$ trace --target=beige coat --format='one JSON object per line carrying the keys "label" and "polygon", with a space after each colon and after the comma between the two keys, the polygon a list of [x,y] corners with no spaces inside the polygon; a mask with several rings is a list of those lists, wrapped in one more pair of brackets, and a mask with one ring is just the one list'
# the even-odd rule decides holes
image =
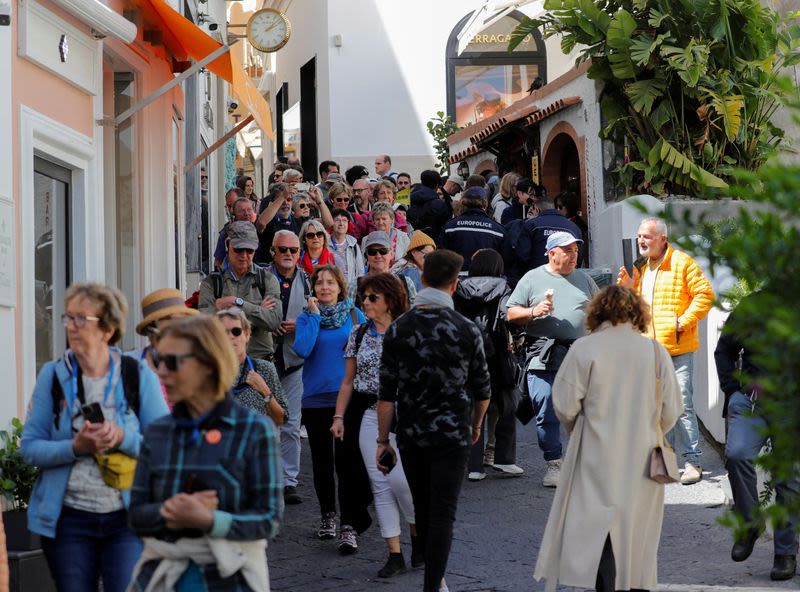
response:
{"label": "beige coat", "polygon": [[[627,590],[631,588],[653,589],[657,588],[657,555],[663,516],[664,487],[648,478],[650,452],[658,442],[656,431],[655,355],[653,341],[643,336],[629,324],[612,325],[605,323],[593,333],[576,341],[561,366],[553,386],[553,402],[557,416],[571,435],[533,577],[547,579],[547,590],[555,590],[556,584],[593,589],[606,536],[610,534],[616,565],[616,589]],[[665,433],[673,426],[683,409],[673,365],[665,348],[660,343],[662,394],[661,425]]]}

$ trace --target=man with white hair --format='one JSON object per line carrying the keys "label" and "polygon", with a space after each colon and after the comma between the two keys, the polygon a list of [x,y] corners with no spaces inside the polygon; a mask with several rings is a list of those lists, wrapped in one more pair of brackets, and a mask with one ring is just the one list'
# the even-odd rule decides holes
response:
{"label": "man with white hair", "polygon": [[641,256],[634,266],[632,278],[622,266],[619,271],[619,283],[638,291],[650,305],[652,318],[649,336],[663,344],[672,357],[684,404],[684,412],[669,435],[670,441],[677,445],[676,451],[681,453],[686,464],[680,481],[686,485],[699,482],[702,478],[701,451],[699,445],[699,429],[693,405],[693,393],[692,386],[694,353],[699,347],[698,322],[706,316],[713,303],[714,293],[709,282],[696,262],[687,254],[677,250],[668,242],[666,225],[663,220],[656,218],[646,218],[641,222],[637,234],[638,245]]}
{"label": "man with white hair", "polygon": [[583,241],[568,232],[556,231],[549,235],[546,243],[547,263],[528,272],[522,277],[508,300],[508,321],[526,327],[527,374],[526,378],[527,394],[531,399],[536,420],[538,442],[547,465],[542,484],[546,487],[556,487],[559,481],[562,453],[559,422],[552,403],[552,386],[557,372],[571,344],[585,333],[585,307],[599,290],[593,279],[577,267],[579,248]]}

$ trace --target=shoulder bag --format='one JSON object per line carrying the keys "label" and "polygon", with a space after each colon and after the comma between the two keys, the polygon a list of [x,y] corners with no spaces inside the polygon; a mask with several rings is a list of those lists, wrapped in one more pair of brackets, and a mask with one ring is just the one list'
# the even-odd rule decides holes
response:
{"label": "shoulder bag", "polygon": [[659,443],[650,453],[649,477],[656,482],[663,484],[678,482],[680,477],[677,462],[676,454],[670,446],[663,432],[661,424],[662,393],[660,376],[661,368],[661,358],[657,342],[653,339],[653,345],[655,357],[656,391],[656,431]]}

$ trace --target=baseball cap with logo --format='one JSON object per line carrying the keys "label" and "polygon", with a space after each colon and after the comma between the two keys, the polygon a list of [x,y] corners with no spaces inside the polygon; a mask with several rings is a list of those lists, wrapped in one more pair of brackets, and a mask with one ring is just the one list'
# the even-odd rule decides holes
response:
{"label": "baseball cap with logo", "polygon": [[549,235],[547,241],[545,255],[547,255],[551,249],[570,245],[574,243],[578,243],[582,244],[583,240],[577,238],[568,232],[562,231],[557,231]]}
{"label": "baseball cap with logo", "polygon": [[227,236],[231,246],[234,248],[242,248],[256,250],[259,246],[258,234],[254,225],[248,221],[237,221],[230,224],[227,231]]}

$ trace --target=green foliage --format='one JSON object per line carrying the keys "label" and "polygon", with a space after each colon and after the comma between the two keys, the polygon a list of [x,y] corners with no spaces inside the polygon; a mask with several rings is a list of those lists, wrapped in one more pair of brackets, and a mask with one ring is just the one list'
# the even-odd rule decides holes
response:
{"label": "green foliage", "polygon": [[434,148],[437,158],[440,174],[446,174],[449,169],[449,145],[446,139],[460,129],[455,123],[449,115],[445,115],[444,112],[438,111],[435,118],[431,118],[427,123],[427,129],[434,140]]}
{"label": "green foliage", "polygon": [[[524,18],[511,36],[510,51],[528,34],[539,28],[545,37],[559,35],[565,54],[579,46],[578,63],[591,59],[588,77],[604,82],[602,105],[608,121],[601,137],[632,147],[629,161],[618,172],[624,186],[638,192],[699,194],[710,187],[725,189],[735,167],[755,171],[773,154],[784,133],[769,121],[784,98],[796,96],[797,90],[779,80],[780,69],[800,61],[800,26],[786,24],[775,10],[758,0],[682,0],[677,4],[672,0],[546,0],[541,18]],[[652,155],[658,154],[659,162],[653,162]]]}
{"label": "green foliage", "polygon": [[10,432],[5,430],[0,431],[0,442],[2,446],[0,450],[0,489],[5,498],[11,505],[13,509],[23,509],[27,507],[34,483],[38,475],[38,469],[30,465],[23,459],[20,448],[20,443],[23,426],[22,422],[17,418],[11,420],[12,428]]}

